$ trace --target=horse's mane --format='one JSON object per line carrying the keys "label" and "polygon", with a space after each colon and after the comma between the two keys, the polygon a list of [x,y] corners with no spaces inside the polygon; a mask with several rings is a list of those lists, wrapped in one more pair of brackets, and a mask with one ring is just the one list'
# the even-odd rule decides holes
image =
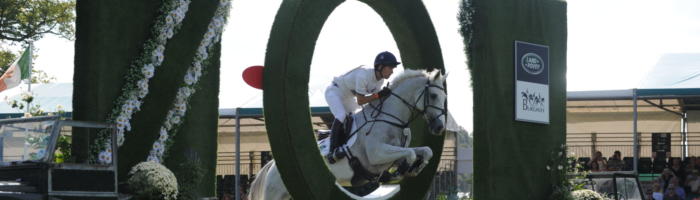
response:
{"label": "horse's mane", "polygon": [[424,69],[418,70],[409,69],[405,69],[402,73],[396,76],[392,81],[390,85],[390,89],[394,89],[400,85],[403,81],[414,78],[421,77],[429,77],[429,73],[425,70]]}

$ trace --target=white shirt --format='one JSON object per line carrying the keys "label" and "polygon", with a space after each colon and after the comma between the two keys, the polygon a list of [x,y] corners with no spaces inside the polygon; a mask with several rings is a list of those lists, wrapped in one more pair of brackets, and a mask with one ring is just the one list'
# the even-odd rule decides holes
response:
{"label": "white shirt", "polygon": [[382,87],[384,83],[384,78],[377,79],[375,73],[374,68],[370,68],[365,66],[360,66],[340,76],[335,77],[332,84],[337,84],[337,87],[341,89],[343,93],[343,96],[353,96],[354,94],[367,95],[379,92]]}

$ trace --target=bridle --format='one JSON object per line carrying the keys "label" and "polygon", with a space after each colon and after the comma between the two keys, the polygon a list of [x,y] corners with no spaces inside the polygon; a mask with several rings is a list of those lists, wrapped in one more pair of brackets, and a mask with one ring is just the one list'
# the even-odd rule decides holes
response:
{"label": "bridle", "polygon": [[[435,106],[430,104],[430,98],[428,95],[430,88],[437,88],[445,92],[446,92],[445,88],[439,85],[433,84],[429,81],[427,81],[422,91],[418,97],[415,102],[411,103],[405,99],[391,91],[391,96],[381,99],[379,104],[375,106],[376,105],[368,104],[374,109],[370,115],[371,115],[373,119],[365,122],[383,122],[403,129],[408,127],[411,122],[421,114],[425,115],[428,109],[436,109],[441,113],[429,120],[429,124],[432,124],[442,116],[447,114],[446,105],[446,98],[443,103],[444,107],[442,108]],[[382,108],[383,108],[384,102],[390,97],[395,97],[398,99],[411,110],[412,114],[408,121],[405,122],[398,117],[390,113],[384,112]],[[377,119],[380,114],[383,114],[393,119],[392,120]],[[418,108],[418,102],[422,99],[424,108],[422,110]],[[370,131],[366,134],[368,134],[372,131]]]}

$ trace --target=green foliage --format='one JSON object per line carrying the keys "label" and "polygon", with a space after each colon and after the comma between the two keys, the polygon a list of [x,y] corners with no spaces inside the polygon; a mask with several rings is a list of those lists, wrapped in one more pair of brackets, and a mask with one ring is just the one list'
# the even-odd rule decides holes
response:
{"label": "green foliage", "polygon": [[0,50],[0,74],[3,74],[6,70],[12,63],[17,58],[16,54],[12,53],[11,51],[5,50]]}
{"label": "green foliage", "polygon": [[464,51],[468,54],[471,41],[472,37],[473,27],[472,25],[473,21],[473,17],[475,10],[472,6],[472,0],[460,0],[460,9],[457,18],[460,25],[459,32],[463,37],[465,45]]}
{"label": "green foliage", "polygon": [[188,200],[192,200],[199,199],[199,195],[197,193],[197,189],[201,181],[205,174],[205,170],[201,165],[201,160],[196,152],[190,150],[188,154],[185,155],[186,161],[180,164],[179,165],[179,170],[177,175],[178,179],[179,192],[178,199]]}
{"label": "green foliage", "polygon": [[71,152],[72,140],[71,136],[65,135],[60,135],[59,137],[56,145],[55,160],[56,163],[61,163],[65,161],[71,160],[72,156]]}
{"label": "green foliage", "polygon": [[32,69],[31,83],[34,84],[42,83],[43,84],[50,83],[57,80],[56,79],[54,76],[52,76],[48,75],[47,73],[41,70],[36,69]]}
{"label": "green foliage", "polygon": [[550,195],[550,199],[555,200],[562,200],[577,199],[572,196],[572,192],[575,191],[584,189],[585,181],[575,181],[578,180],[585,180],[585,176],[586,174],[581,165],[577,161],[577,157],[574,155],[567,155],[567,145],[561,145],[556,151],[552,151],[551,158],[546,167],[546,170],[550,172],[550,180],[552,183],[552,194]]}
{"label": "green foliage", "polygon": [[74,11],[75,7],[75,1],[69,0],[0,0],[0,40],[5,40],[15,42],[24,42],[28,40],[39,40],[46,34],[54,34],[67,39],[73,39],[75,30],[73,24],[75,17]]}
{"label": "green foliage", "polygon": [[178,193],[178,186],[176,176],[168,169],[159,163],[147,161],[148,162],[142,162],[134,166],[129,173],[128,186],[137,198],[135,199],[177,199]]}

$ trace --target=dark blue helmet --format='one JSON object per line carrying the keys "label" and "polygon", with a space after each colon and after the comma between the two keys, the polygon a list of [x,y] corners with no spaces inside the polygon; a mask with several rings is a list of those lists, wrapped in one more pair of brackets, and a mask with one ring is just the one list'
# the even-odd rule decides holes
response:
{"label": "dark blue helmet", "polygon": [[397,62],[397,60],[395,56],[391,53],[387,51],[385,51],[380,53],[376,56],[374,64],[375,70],[382,70],[378,68],[379,65],[395,67],[399,64],[402,64],[399,62]]}

